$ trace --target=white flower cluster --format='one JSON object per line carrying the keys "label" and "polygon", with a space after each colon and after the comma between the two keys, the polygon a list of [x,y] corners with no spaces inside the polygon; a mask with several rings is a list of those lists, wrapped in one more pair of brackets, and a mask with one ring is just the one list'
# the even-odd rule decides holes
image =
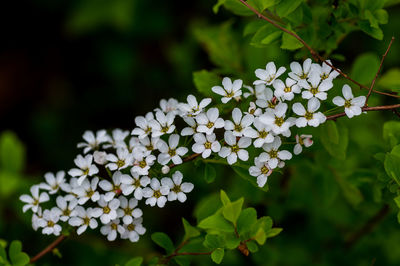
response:
{"label": "white flower cluster", "polygon": [[[254,87],[243,85],[242,80],[233,80],[225,76],[221,85],[210,88],[213,92],[222,96],[221,100],[223,104],[228,104],[233,98],[235,102],[226,120],[220,116],[220,109],[209,106],[212,101],[209,97],[198,101],[195,96],[189,95],[186,102],[179,102],[175,99],[161,100],[160,107],[146,114],[135,118],[136,127],[130,132],[116,129],[109,135],[104,129],[94,133],[88,130],[83,136],[85,142],[77,144],[79,148],[83,148],[83,153],[74,160],[76,167],[68,171],[68,179],[63,171],[56,174],[46,173],[45,178],[46,182],[31,187],[31,195],[23,195],[19,198],[27,204],[22,208],[24,212],[31,208],[33,212],[32,223],[35,230],[41,227],[44,234],[60,235],[62,228],[58,223],[63,222],[77,228],[77,233],[81,235],[89,226],[92,230],[101,224],[100,232],[110,241],[115,240],[118,234],[123,239],[128,239],[134,242],[147,230],[142,226],[142,211],[137,206],[142,199],[146,205],[162,207],[169,201],[186,201],[186,194],[194,189],[193,183],[183,182],[183,174],[176,170],[171,177],[165,177],[173,167],[191,159],[201,156],[206,163],[208,157],[226,158],[227,164],[232,165],[241,161],[254,160],[254,165],[249,167],[249,174],[257,178],[257,183],[261,188],[266,184],[268,177],[275,169],[284,167],[286,161],[292,159],[292,153],[282,146],[292,145],[293,153],[297,155],[301,153],[303,148],[313,145],[312,136],[307,134],[295,135],[296,142],[284,143],[292,135],[293,127],[302,128],[308,126],[316,127],[326,121],[326,117],[320,110],[321,102],[327,99],[328,92],[333,86],[333,81],[339,74],[324,63],[320,66],[307,59],[302,64],[295,62],[290,64],[290,71],[285,81],[281,80],[287,68],[281,67],[277,70],[274,62],[269,62],[264,69],[257,69],[255,73],[258,79],[253,82]],[[343,106],[348,117],[360,115],[365,101],[365,96],[354,97],[349,86],[345,85],[343,89],[344,98],[337,96],[333,98],[333,103],[339,106]],[[56,196],[56,206],[45,210],[41,205],[50,200],[49,194]],[[181,118],[187,126],[178,132],[176,118]],[[255,152],[249,153],[249,149],[252,144]]]}

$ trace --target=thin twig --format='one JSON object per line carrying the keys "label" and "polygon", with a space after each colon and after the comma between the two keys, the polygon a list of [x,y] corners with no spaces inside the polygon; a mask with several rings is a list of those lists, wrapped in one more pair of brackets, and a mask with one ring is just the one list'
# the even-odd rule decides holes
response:
{"label": "thin twig", "polygon": [[[184,158],[183,157],[183,161],[182,159],[183,163],[186,162],[191,161],[195,159],[199,156],[201,155],[201,153],[199,154],[196,153],[192,154]],[[172,168],[177,166],[177,165],[172,163],[172,164],[169,165],[169,168]]]}
{"label": "thin twig", "polygon": [[[345,78],[357,85],[361,88],[370,90],[370,88],[356,81],[351,78],[346,74],[339,69],[335,67],[330,63],[327,61],[320,55],[298,35],[295,33],[281,26],[271,19],[265,16],[259,12],[245,1],[246,0],[238,0],[253,12],[260,18],[268,22],[273,25],[273,26],[290,35],[297,39],[300,42],[308,49],[312,56],[316,61],[322,61]],[[393,97],[400,98],[400,96],[398,95],[373,90],[371,91],[375,93]]]}
{"label": "thin twig", "polygon": [[[361,107],[362,111],[372,111],[389,110],[394,110],[398,108],[400,108],[400,104],[396,104],[394,105],[379,106],[371,107]],[[333,115],[331,115],[326,117],[327,120],[333,120],[340,117],[346,116],[346,114],[345,112],[337,114]]]}
{"label": "thin twig", "polygon": [[35,256],[34,257],[30,259],[30,263],[34,263],[35,262],[45,255],[50,252],[59,244],[68,236],[64,235],[60,235],[59,237],[44,249]]}
{"label": "thin twig", "polygon": [[394,40],[395,40],[394,36],[393,35],[385,53],[383,54],[378,71],[377,71],[375,76],[372,82],[367,95],[366,98],[365,105],[363,106],[367,107],[368,105],[368,100],[372,91],[376,81],[380,72],[384,61],[391,47]]}

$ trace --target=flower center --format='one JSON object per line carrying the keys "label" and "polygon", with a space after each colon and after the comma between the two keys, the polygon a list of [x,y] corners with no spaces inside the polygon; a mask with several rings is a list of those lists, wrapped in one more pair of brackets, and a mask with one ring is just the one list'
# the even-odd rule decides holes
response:
{"label": "flower center", "polygon": [[109,214],[111,210],[108,206],[104,206],[103,209],[103,213],[105,214]]}
{"label": "flower center", "polygon": [[135,179],[135,180],[133,184],[136,188],[141,186],[140,180],[139,179]]}
{"label": "flower center", "polygon": [[161,128],[161,132],[163,133],[167,133],[169,131],[169,127],[168,126],[164,126]]}
{"label": "flower center", "polygon": [[181,192],[181,188],[180,185],[175,185],[171,190],[176,193]]}
{"label": "flower center", "polygon": [[322,73],[324,74],[320,75],[321,79],[324,80],[328,78],[329,76],[330,75],[326,73]]}
{"label": "flower center", "polygon": [[63,214],[64,216],[68,216],[72,213],[71,212],[68,208],[64,210],[63,209]]}
{"label": "flower center", "polygon": [[305,115],[303,116],[308,120],[314,119],[313,118],[313,113],[306,111]]}
{"label": "flower center", "polygon": [[139,162],[139,167],[144,168],[148,165],[147,164],[145,160]]}
{"label": "flower center", "polygon": [[238,132],[241,132],[243,128],[241,124],[237,124],[239,125],[235,125],[234,130]]}
{"label": "flower center", "polygon": [[127,215],[131,215],[132,209],[131,209],[128,207],[124,209],[123,210],[126,216]]}
{"label": "flower center", "polygon": [[171,149],[171,148],[168,150],[168,154],[172,157],[176,155],[176,150],[175,149]]}
{"label": "flower center", "polygon": [[152,128],[151,127],[147,127],[145,130],[146,135],[147,134],[151,132]]}
{"label": "flower center", "polygon": [[118,185],[113,185],[113,191],[117,194],[119,194],[121,191],[120,186]]}
{"label": "flower center", "polygon": [[265,165],[261,168],[261,173],[265,175],[266,174],[268,174],[269,170]]}
{"label": "flower center", "polygon": [[278,154],[278,151],[276,150],[272,150],[269,152],[270,158],[277,158]]}
{"label": "flower center", "polygon": [[160,191],[159,190],[155,190],[153,194],[154,197],[156,198],[160,198],[162,195]]}
{"label": "flower center", "polygon": [[83,175],[88,175],[89,173],[89,168],[88,168],[83,171]]}
{"label": "flower center", "polygon": [[207,141],[207,142],[204,143],[204,147],[207,149],[211,149],[212,143]]}
{"label": "flower center", "polygon": [[284,89],[284,93],[285,91],[287,93],[292,91],[291,87],[285,87]]}
{"label": "flower center", "polygon": [[298,77],[301,79],[306,79],[308,77],[308,73],[306,73],[302,72],[302,74]]}
{"label": "flower center", "polygon": [[83,224],[88,225],[89,225],[90,221],[90,218],[86,217],[84,218],[83,219]]}
{"label": "flower center", "polygon": [[346,108],[350,108],[352,105],[350,100],[345,100],[344,107]]}
{"label": "flower center", "polygon": [[318,87],[314,88],[313,86],[310,90],[310,92],[314,95],[315,95],[319,92]]}
{"label": "flower center", "polygon": [[145,146],[147,150],[152,151],[154,148],[152,144],[148,144],[150,145]]}
{"label": "flower center", "polygon": [[47,223],[47,227],[54,227],[55,223],[52,221],[48,221]]}
{"label": "flower center", "polygon": [[268,105],[269,108],[274,109],[275,108],[277,104],[272,101],[267,101]]}
{"label": "flower center", "polygon": [[231,151],[235,153],[237,153],[240,149],[238,145],[234,145],[231,147]]}
{"label": "flower center", "polygon": [[87,191],[86,195],[87,193],[87,197],[90,197],[88,198],[92,197],[95,192],[92,190],[88,190],[90,191]]}
{"label": "flower center", "polygon": [[208,122],[206,126],[208,127],[206,128],[210,128],[209,129],[213,127],[214,125],[214,123],[212,122]]}
{"label": "flower center", "polygon": [[254,109],[249,109],[249,113],[252,114],[254,114],[256,110]]}
{"label": "flower center", "polygon": [[117,230],[118,226],[116,223],[112,223],[111,226],[112,231],[113,230]]}
{"label": "flower center", "polygon": [[229,91],[231,92],[226,92],[226,97],[230,98],[234,96],[234,95],[233,91]]}
{"label": "flower center", "polygon": [[272,82],[275,78],[275,75],[273,75],[269,76],[269,78],[265,81],[268,83]]}
{"label": "flower center", "polygon": [[259,132],[259,137],[264,139],[265,138],[266,138],[268,134],[269,133],[264,130],[263,130]]}
{"label": "flower center", "polygon": [[284,119],[281,117],[276,117],[275,120],[275,124],[280,127],[284,123]]}
{"label": "flower center", "polygon": [[33,203],[31,203],[35,206],[39,204],[39,199],[34,199]]}
{"label": "flower center", "polygon": [[119,160],[118,159],[116,163],[118,168],[120,168],[124,166],[125,165],[125,161],[120,159]]}
{"label": "flower center", "polygon": [[129,224],[127,227],[128,230],[130,231],[134,231],[135,229],[135,224]]}

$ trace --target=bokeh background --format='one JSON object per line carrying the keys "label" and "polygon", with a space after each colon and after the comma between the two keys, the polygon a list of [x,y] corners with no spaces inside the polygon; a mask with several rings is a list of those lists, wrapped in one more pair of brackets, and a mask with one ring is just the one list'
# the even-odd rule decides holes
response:
{"label": "bokeh background", "polygon": [[[174,97],[183,101],[188,93],[196,93],[192,78],[192,71],[214,68],[214,64],[206,52],[198,31],[230,20],[233,32],[240,39],[243,26],[240,19],[222,8],[217,15],[212,12],[213,0],[190,1],[80,0],[59,1],[33,0],[29,1],[5,1],[0,10],[0,132],[6,132],[10,142],[24,162],[17,174],[0,173],[0,239],[8,241],[20,238],[27,253],[33,255],[54,239],[33,231],[30,226],[30,214],[22,214],[18,195],[27,192],[31,184],[39,182],[45,172],[71,168],[77,152],[76,144],[85,130],[111,129],[116,128],[133,129],[135,115],[141,115],[157,107],[160,99]],[[324,158],[334,166],[336,162],[331,157],[318,152],[321,146],[315,145],[315,156],[307,155],[294,163],[298,168],[289,170],[299,177],[288,185],[283,177],[272,182],[270,194],[259,191],[232,173],[219,168],[216,183],[209,185],[193,174],[198,189],[185,205],[172,203],[162,210],[144,207],[148,232],[139,244],[131,244],[124,241],[108,242],[97,232],[87,233],[81,237],[72,237],[60,246],[60,257],[48,255],[37,264],[50,265],[106,265],[123,264],[131,257],[139,255],[149,258],[161,251],[150,244],[150,233],[164,230],[177,242],[182,235],[180,223],[182,215],[193,223],[195,219],[191,216],[195,203],[205,195],[217,192],[222,188],[229,191],[235,197],[244,196],[248,205],[256,207],[260,215],[271,215],[284,230],[283,234],[272,240],[250,260],[238,254],[227,255],[226,265],[248,264],[269,265],[338,265],[372,265],[376,259],[378,265],[400,265],[400,229],[394,213],[387,216],[379,227],[381,231],[369,238],[364,239],[365,243],[349,251],[341,243],[340,232],[356,231],[378,208],[367,206],[361,207],[346,203],[339,184],[333,180],[319,184],[318,171],[308,171],[307,167],[315,162],[315,157]],[[359,55],[369,50],[379,55],[383,53],[391,36],[398,36],[400,21],[400,7],[396,6],[389,8],[389,24],[382,26],[385,36],[384,41],[377,41],[361,32],[353,32],[343,40],[337,51],[347,60],[339,64],[342,69],[349,71],[352,61]],[[238,68],[249,78],[255,69],[264,66],[270,59],[288,66],[294,54],[279,49],[277,45],[266,48],[254,48],[249,45],[249,39],[244,38],[239,47],[240,57]],[[376,144],[382,141],[382,121],[396,118],[389,112],[360,119],[352,126],[367,133],[350,133],[351,138],[359,135],[361,140],[349,146],[353,154],[362,153],[363,140]],[[399,65],[400,41],[396,41],[385,63],[385,70]],[[362,165],[366,175],[372,158],[358,158],[353,164]],[[371,103],[392,103],[391,99],[374,97]],[[308,195],[309,184],[317,184],[313,189],[317,196]],[[199,258],[198,266],[211,262],[210,258]],[[330,198],[325,203],[320,200],[328,193]],[[347,228],[340,228],[340,223],[345,223]]]}

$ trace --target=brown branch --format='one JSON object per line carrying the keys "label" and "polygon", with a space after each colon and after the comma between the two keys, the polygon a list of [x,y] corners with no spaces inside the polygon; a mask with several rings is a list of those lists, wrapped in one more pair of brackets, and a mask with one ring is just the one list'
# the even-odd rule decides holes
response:
{"label": "brown branch", "polygon": [[[290,35],[297,39],[300,42],[308,49],[312,56],[316,61],[322,61],[345,78],[357,85],[361,88],[370,90],[370,88],[356,81],[351,78],[346,74],[339,69],[335,67],[330,63],[324,59],[321,55],[305,42],[300,36],[293,32],[283,27],[278,24],[273,20],[265,16],[259,12],[253,7],[250,5],[244,0],[238,0],[253,12],[260,18],[268,22],[273,25],[273,26]],[[371,91],[375,93],[393,97],[400,98],[400,96],[398,95],[373,90]]]}
{"label": "brown branch", "polygon": [[368,100],[372,91],[376,81],[380,72],[384,61],[391,47],[394,40],[395,40],[394,36],[393,35],[385,53],[383,54],[378,71],[377,71],[375,76],[372,82],[367,95],[366,98],[365,105],[363,106],[367,107],[368,105]]}
{"label": "brown branch", "polygon": [[[182,162],[183,160],[182,164],[183,163],[194,160],[195,159],[202,154],[193,153],[195,154],[192,154],[184,158],[183,158]],[[172,168],[177,166],[177,165],[172,163],[172,164],[169,165],[169,168]]]}
{"label": "brown branch", "polygon": [[374,216],[370,218],[362,228],[354,233],[354,234],[350,235],[346,241],[346,247],[348,248],[352,246],[360,239],[364,236],[371,232],[385,217],[388,213],[389,213],[390,209],[388,204],[385,204]]}
{"label": "brown branch", "polygon": [[68,236],[65,235],[60,235],[59,237],[44,249],[35,256],[34,257],[30,259],[30,263],[34,263],[35,262],[45,255],[50,252]]}
{"label": "brown branch", "polygon": [[[379,106],[371,107],[361,107],[362,111],[372,111],[389,110],[394,110],[398,108],[400,108],[400,104],[396,104],[394,105]],[[346,113],[345,112],[341,113],[332,115],[326,117],[327,120],[334,120],[340,117],[346,116]]]}

